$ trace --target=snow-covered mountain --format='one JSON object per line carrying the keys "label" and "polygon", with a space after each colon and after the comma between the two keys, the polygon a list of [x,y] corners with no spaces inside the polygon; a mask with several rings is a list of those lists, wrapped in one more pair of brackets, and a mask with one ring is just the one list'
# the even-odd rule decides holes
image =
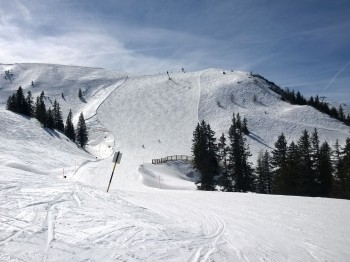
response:
{"label": "snow-covered mountain", "polygon": [[[192,179],[183,175],[189,168],[181,164],[153,166],[151,159],[174,155],[191,155],[191,139],[196,124],[203,119],[209,123],[218,136],[228,131],[233,113],[238,113],[247,119],[250,132],[248,139],[254,163],[258,152],[272,148],[278,136],[283,132],[289,141],[296,141],[304,129],[311,132],[317,127],[321,140],[333,145],[337,138],[342,145],[349,134],[350,128],[308,106],[290,105],[269,89],[267,82],[248,73],[210,69],[198,72],[172,72],[154,75],[134,76],[102,69],[71,66],[36,64],[0,65],[0,195],[0,260],[13,260],[82,261],[87,259],[103,261],[119,260],[178,261],[243,261],[311,261],[315,260],[344,261],[350,256],[350,227],[347,222],[350,215],[350,201],[343,200],[196,191]],[[47,108],[56,99],[60,104],[65,119],[71,108],[76,122],[82,111],[88,124],[89,140],[86,153],[59,132],[43,129],[35,119],[28,119],[5,110],[6,100],[20,85],[26,92],[30,90],[35,98],[44,90]],[[123,152],[121,164],[117,167],[109,194],[105,193],[112,170],[112,156],[115,151]],[[78,97],[78,89],[84,92],[83,100]],[[63,179],[63,171],[68,179]]]}

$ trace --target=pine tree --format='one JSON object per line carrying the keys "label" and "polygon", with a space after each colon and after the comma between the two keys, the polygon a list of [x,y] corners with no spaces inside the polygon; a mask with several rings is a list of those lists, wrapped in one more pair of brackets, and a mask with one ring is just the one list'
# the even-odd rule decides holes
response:
{"label": "pine tree", "polygon": [[249,135],[249,130],[248,129],[247,122],[246,118],[243,118],[242,130],[245,135]]}
{"label": "pine tree", "polygon": [[344,196],[346,199],[350,199],[350,138],[347,138],[346,141],[345,145],[342,151],[342,157],[341,162],[342,160],[342,170],[341,170],[343,178],[344,178]]}
{"label": "pine tree", "polygon": [[350,138],[347,138],[345,146],[341,151],[340,149],[338,141],[339,140],[336,141],[335,150],[335,174],[332,192],[332,196],[335,197],[339,198],[350,199]]}
{"label": "pine tree", "polygon": [[16,94],[16,105],[17,113],[25,115],[29,115],[29,113],[27,111],[27,107],[25,97],[23,93],[23,90],[21,86],[20,86],[17,91]]}
{"label": "pine tree", "polygon": [[217,144],[218,150],[218,154],[219,160],[222,164],[221,177],[219,185],[227,185],[227,176],[228,172],[227,161],[227,151],[226,138],[224,134],[223,132],[219,139],[218,146]]}
{"label": "pine tree", "polygon": [[202,176],[200,184],[197,189],[204,190],[215,190],[214,180],[214,176],[218,174],[218,149],[216,144],[215,133],[211,128],[209,124],[206,124],[204,120],[200,123],[202,124],[197,124],[196,128],[193,134],[193,140],[192,150],[194,158],[194,167],[200,172]]}
{"label": "pine tree", "polygon": [[44,100],[44,92],[41,92],[40,96],[37,97],[34,112],[35,110],[35,116],[38,121],[44,126],[46,126],[47,116],[46,108]]}
{"label": "pine tree", "polygon": [[273,189],[273,179],[274,181],[273,175],[271,163],[271,157],[269,152],[267,151],[266,150],[263,156],[263,161],[264,173],[266,177],[266,192],[267,194],[271,194]]}
{"label": "pine tree", "polygon": [[75,142],[76,137],[75,130],[72,120],[73,116],[72,115],[72,111],[70,110],[66,120],[65,133],[66,136],[74,142]]}
{"label": "pine tree", "polygon": [[214,182],[214,178],[219,172],[218,157],[217,152],[218,154],[218,149],[216,143],[215,133],[211,128],[209,124],[205,124],[203,120],[201,126],[203,128],[206,139],[206,152],[205,159],[204,164],[205,162],[205,167],[204,172],[205,180],[204,182],[202,178],[202,189],[207,190],[214,190],[215,188]]}
{"label": "pine tree", "polygon": [[285,170],[282,175],[280,183],[280,194],[291,195],[299,195],[302,181],[301,176],[302,176],[301,172],[300,163],[301,159],[299,149],[297,145],[292,141],[288,147],[287,149],[286,160],[286,166]]}
{"label": "pine tree", "polygon": [[344,122],[345,120],[345,116],[344,111],[341,105],[340,104],[338,111],[339,120]]}
{"label": "pine tree", "polygon": [[77,126],[76,135],[77,143],[83,148],[84,148],[88,141],[88,136],[87,129],[84,118],[83,113],[81,113],[79,117],[79,120]]}
{"label": "pine tree", "polygon": [[[320,165],[320,149],[319,142],[320,144],[318,133],[316,128],[315,128],[313,134],[312,132],[311,141],[311,152],[310,150],[311,161],[313,174],[315,178],[316,182],[315,186],[319,187],[320,181],[320,174],[321,170]],[[319,193],[314,192],[317,194]]]}
{"label": "pine tree", "polygon": [[79,87],[78,96],[81,100],[83,96],[82,91]]}
{"label": "pine tree", "polygon": [[62,113],[61,112],[59,103],[55,100],[54,103],[53,108],[54,126],[54,128],[58,130],[59,131],[64,132],[64,125],[62,117]]}
{"label": "pine tree", "polygon": [[274,145],[275,149],[272,150],[271,163],[273,168],[272,171],[274,174],[273,192],[277,194],[282,194],[283,192],[282,188],[283,186],[283,177],[286,171],[287,146],[287,142],[285,137],[283,133],[281,133],[276,142]]}
{"label": "pine tree", "polygon": [[233,184],[224,190],[231,191],[233,190],[239,192],[246,192],[254,190],[254,179],[253,170],[251,164],[248,160],[250,155],[249,148],[248,144],[246,143],[246,139],[243,135],[241,121],[238,113],[237,116],[233,115],[232,122],[229,131],[229,135],[230,143],[228,152],[229,156],[229,165],[228,163],[229,174],[228,175]]}
{"label": "pine tree", "polygon": [[348,114],[346,119],[345,122],[346,124],[350,126],[350,114]]}
{"label": "pine tree", "polygon": [[13,112],[17,112],[16,103],[16,98],[15,94],[13,94],[8,98],[6,106],[6,109]]}
{"label": "pine tree", "polygon": [[311,147],[310,138],[307,130],[304,130],[302,135],[299,139],[297,144],[300,157],[300,164],[301,170],[303,170],[300,183],[298,187],[298,194],[305,196],[316,196],[317,192],[317,186],[316,177],[315,173],[313,169],[313,164],[311,156]]}
{"label": "pine tree", "polygon": [[31,91],[28,91],[27,94],[26,99],[25,97],[26,103],[26,111],[28,116],[33,117],[34,115],[33,99],[32,96]]}
{"label": "pine tree", "polygon": [[323,197],[328,197],[330,196],[333,184],[333,170],[331,158],[332,151],[327,142],[324,142],[321,146],[320,148],[319,159],[318,158],[319,164],[318,187],[318,194],[316,195]]}
{"label": "pine tree", "polygon": [[264,152],[260,151],[257,159],[257,163],[256,165],[255,172],[257,176],[256,191],[258,193],[266,194],[265,193],[265,179],[264,175],[263,158],[263,153]]}
{"label": "pine tree", "polygon": [[255,171],[257,175],[256,190],[256,192],[266,194],[271,194],[272,192],[272,184],[273,180],[270,161],[270,155],[268,151],[264,151],[266,152],[264,153],[261,151],[259,154],[257,161],[257,166]]}
{"label": "pine tree", "polygon": [[54,128],[54,123],[55,125],[53,113],[50,107],[47,112],[47,114],[46,127],[52,129]]}
{"label": "pine tree", "polygon": [[270,163],[270,155],[267,150],[265,153],[259,151],[259,155],[257,161],[257,166],[255,171],[257,175],[256,192],[264,194],[271,194],[272,192],[272,175]]}

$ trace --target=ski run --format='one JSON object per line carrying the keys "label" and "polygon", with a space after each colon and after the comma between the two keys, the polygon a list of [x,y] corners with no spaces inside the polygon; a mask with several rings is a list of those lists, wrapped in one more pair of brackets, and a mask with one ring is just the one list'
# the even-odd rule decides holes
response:
{"label": "ski run", "polygon": [[[0,261],[337,261],[350,261],[350,204],[349,200],[242,193],[207,192],[196,190],[196,175],[185,161],[175,161],[154,165],[151,160],[176,155],[191,156],[192,137],[196,124],[205,118],[217,135],[228,132],[233,111],[247,119],[251,134],[246,138],[252,153],[251,161],[254,165],[259,151],[272,149],[278,137],[283,131],[289,143],[297,140],[305,128],[311,133],[316,127],[321,140],[333,145],[337,138],[342,146],[349,135],[350,127],[308,106],[292,105],[282,101],[277,94],[270,90],[265,82],[245,72],[210,69],[198,72],[173,72],[142,76],[124,74],[97,68],[41,64],[1,64],[0,70]],[[43,128],[36,119],[21,116],[5,109],[7,99],[19,86],[37,96],[44,90],[47,109],[56,98],[61,107],[64,120],[71,108],[75,127],[82,111],[89,131],[89,141],[85,152],[59,132]],[[117,151],[123,152],[121,163],[116,168],[109,193],[105,192],[113,169],[112,156]],[[79,88],[83,91],[84,99],[78,97]],[[5,79],[5,71],[9,72]]]}

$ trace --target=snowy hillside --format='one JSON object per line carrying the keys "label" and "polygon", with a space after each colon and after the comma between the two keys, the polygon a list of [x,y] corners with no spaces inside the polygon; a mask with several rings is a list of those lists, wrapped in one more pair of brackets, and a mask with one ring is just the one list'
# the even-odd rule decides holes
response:
{"label": "snowy hillside", "polygon": [[[258,152],[272,147],[280,133],[284,132],[289,141],[296,141],[304,130],[318,129],[321,141],[326,140],[332,145],[337,138],[343,144],[350,131],[349,127],[307,106],[295,106],[284,102],[261,80],[245,72],[231,72],[214,69],[191,73],[173,72],[155,75],[135,76],[100,69],[71,66],[36,64],[0,65],[0,261],[82,261],[86,260],[105,261],[125,260],[130,261],[347,261],[350,256],[350,226],[348,222],[350,215],[350,202],[344,200],[266,195],[195,191],[195,176],[187,165],[181,162],[154,166],[150,164],[152,159],[175,155],[191,155],[191,138],[196,124],[203,119],[209,123],[218,136],[228,131],[233,113],[239,113],[247,119],[251,134],[248,139],[254,163]],[[41,128],[36,119],[29,119],[5,110],[6,100],[20,85],[35,97],[44,90],[47,108],[55,99],[60,103],[65,121],[69,108],[73,111],[75,122],[82,111],[87,121],[89,136],[88,152],[81,150],[61,133]],[[112,170],[112,156],[115,151],[123,152],[121,164],[116,168],[110,193],[105,193]],[[83,100],[78,98],[79,88],[84,92]]]}

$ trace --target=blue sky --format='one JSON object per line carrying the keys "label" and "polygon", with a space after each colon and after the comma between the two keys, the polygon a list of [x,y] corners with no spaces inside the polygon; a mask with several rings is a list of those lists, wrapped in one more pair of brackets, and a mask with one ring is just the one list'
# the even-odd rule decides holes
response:
{"label": "blue sky", "polygon": [[331,100],[350,104],[350,0],[344,0],[243,0],[239,1],[231,0],[127,0],[82,1],[54,0],[0,0],[0,63],[34,62],[84,65],[137,73],[155,73],[176,70],[180,70],[183,66],[188,72],[210,68],[219,68],[250,71],[259,73],[283,87],[299,90],[306,96],[317,94],[326,96]]}

